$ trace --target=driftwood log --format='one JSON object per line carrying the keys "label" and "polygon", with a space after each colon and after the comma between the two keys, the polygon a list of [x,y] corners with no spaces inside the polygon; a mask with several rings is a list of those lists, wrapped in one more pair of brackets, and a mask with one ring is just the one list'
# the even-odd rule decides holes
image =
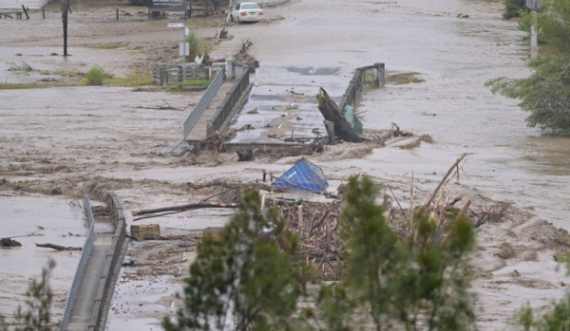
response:
{"label": "driftwood log", "polygon": [[4,238],[0,240],[0,247],[17,247],[22,246],[21,243],[15,240],[13,240],[9,238]]}
{"label": "driftwood log", "polygon": [[334,123],[335,135],[339,138],[345,141],[350,142],[359,142],[364,141],[354,130],[345,118],[342,112],[338,107],[338,105],[334,102],[323,88],[321,88],[320,92],[317,96],[318,102],[318,108],[325,119]]}
{"label": "driftwood log", "polygon": [[36,243],[36,247],[46,248],[50,248],[59,251],[80,251],[83,249],[80,247],[66,247],[49,243],[45,244],[40,244]]}
{"label": "driftwood log", "polygon": [[133,217],[134,216],[167,212],[178,211],[183,211],[196,209],[211,208],[227,208],[234,209],[238,207],[238,204],[232,203],[227,204],[225,203],[214,203],[201,202],[197,203],[193,203],[184,205],[168,207],[153,209],[136,211],[132,212]]}

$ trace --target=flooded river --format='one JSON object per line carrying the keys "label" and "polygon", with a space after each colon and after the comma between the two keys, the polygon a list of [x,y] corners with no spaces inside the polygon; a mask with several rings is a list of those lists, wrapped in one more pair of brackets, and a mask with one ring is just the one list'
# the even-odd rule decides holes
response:
{"label": "flooded river", "polygon": [[[462,0],[334,1],[315,0],[295,2],[284,8],[282,13],[287,19],[272,29],[259,29],[252,41],[259,46],[254,51],[263,66],[340,66],[352,69],[377,62],[385,62],[388,74],[399,72],[418,72],[425,82],[420,84],[394,85],[366,94],[360,109],[366,128],[388,129],[393,121],[405,130],[432,135],[435,145],[424,144],[414,151],[378,149],[371,155],[357,162],[359,168],[378,176],[383,174],[402,175],[414,171],[417,177],[438,180],[460,154],[469,153],[462,183],[477,187],[494,199],[515,202],[522,207],[533,207],[538,217],[570,230],[566,216],[570,214],[570,180],[570,146],[569,139],[541,136],[540,130],[526,127],[525,114],[517,105],[517,101],[494,95],[484,85],[486,81],[498,77],[521,78],[531,73],[525,65],[529,52],[524,32],[519,31],[516,23],[501,19],[502,3],[479,0]],[[237,29],[237,37],[246,37],[248,26]],[[457,18],[460,13],[469,18]]]}
{"label": "flooded river", "polygon": [[[393,121],[405,130],[431,135],[436,142],[411,150],[377,149],[371,154],[358,159],[328,161],[319,163],[329,176],[341,177],[349,174],[366,173],[379,178],[409,177],[412,170],[416,178],[432,187],[461,154],[468,153],[467,162],[461,174],[461,184],[472,187],[493,200],[513,203],[518,208],[532,212],[536,216],[525,216],[524,220],[503,226],[482,228],[479,232],[479,244],[483,248],[474,263],[487,275],[474,283],[474,291],[479,294],[481,328],[487,330],[504,329],[516,310],[528,302],[533,306],[540,306],[564,294],[564,275],[558,272],[550,253],[541,248],[537,257],[525,258],[524,253],[535,250],[531,241],[549,241],[547,231],[535,231],[536,221],[545,220],[570,231],[568,220],[570,213],[570,146],[568,139],[540,135],[540,130],[526,127],[525,114],[517,105],[517,101],[494,95],[484,85],[488,80],[499,77],[518,78],[529,76],[530,72],[525,65],[529,52],[524,32],[519,31],[516,23],[502,20],[502,3],[476,0],[314,1],[297,1],[284,9],[286,19],[277,29],[262,29],[253,41],[257,45],[256,54],[263,66],[340,66],[354,68],[379,62],[385,62],[388,73],[418,72],[425,82],[417,84],[393,85],[366,94],[359,109],[366,129],[388,129]],[[507,261],[496,257],[496,247],[503,243],[517,245],[518,258]],[[525,283],[511,278],[515,270],[531,281]]]}
{"label": "flooded river", "polygon": [[[14,238],[23,246],[11,248],[0,248],[0,314],[11,317],[17,305],[23,303],[24,297],[30,278],[40,276],[43,268],[51,257],[57,262],[50,284],[54,292],[54,311],[57,321],[61,316],[72,281],[75,275],[81,252],[56,252],[51,249],[34,247],[36,243],[50,243],[70,247],[83,247],[86,236],[85,218],[83,210],[78,204],[74,206],[62,199],[30,197],[20,197],[16,198],[0,197],[0,237],[25,236]],[[31,236],[23,235],[35,234]]]}
{"label": "flooded river", "polygon": [[[337,98],[353,69],[383,61],[389,73],[418,72],[423,84],[393,85],[367,93],[360,108],[365,128],[388,129],[393,121],[405,130],[431,135],[436,142],[412,150],[378,149],[363,157],[347,159],[315,159],[332,181],[339,181],[354,173],[367,173],[378,178],[400,177],[411,172],[430,189],[462,153],[469,153],[461,177],[461,184],[495,200],[512,202],[521,209],[534,212],[531,222],[481,229],[480,245],[486,245],[478,262],[497,258],[492,249],[503,242],[528,245],[526,252],[534,248],[522,239],[502,234],[542,219],[570,230],[567,218],[570,213],[570,146],[568,139],[542,136],[539,130],[526,127],[525,114],[517,105],[517,101],[494,95],[483,85],[490,79],[502,76],[513,78],[528,76],[529,71],[524,64],[528,54],[524,33],[518,30],[516,23],[501,20],[502,4],[483,0],[401,0],[387,1],[365,0],[293,0],[290,4],[267,10],[286,18],[275,24],[231,25],[229,31],[235,37],[224,44],[239,47],[240,41],[250,38],[254,45],[251,51],[261,63],[256,79],[258,99],[253,98],[246,112],[256,110],[270,122],[282,118],[270,112],[274,106],[283,106],[294,101],[274,97],[295,85],[302,86],[298,92],[313,93],[318,85],[309,76],[285,68],[341,68],[321,77]],[[163,98],[177,109],[185,109],[192,96],[154,92],[133,94],[127,89],[79,88],[0,92],[4,96],[3,123],[0,127],[1,150],[12,157],[2,163],[6,172],[20,165],[17,175],[53,178],[64,177],[60,184],[69,181],[66,193],[89,189],[87,176],[103,175],[108,182],[98,190],[106,192],[122,185],[120,194],[128,208],[181,204],[191,199],[185,190],[174,192],[164,184],[145,180],[163,180],[174,184],[216,179],[257,180],[263,168],[278,173],[288,169],[292,161],[286,159],[272,164],[230,163],[209,167],[172,159],[149,157],[152,150],[161,150],[175,142],[175,129],[188,113],[181,111],[160,111],[143,107],[163,105]],[[536,306],[563,294],[550,252],[543,250],[532,260],[510,260],[492,270],[474,286],[486,311],[481,317],[483,330],[503,329],[515,310],[529,300]],[[25,232],[32,231],[40,216],[26,217],[29,207],[53,202],[32,203],[27,198],[17,201],[0,200],[0,211],[14,204],[20,208],[7,214],[1,212],[1,223],[25,222]],[[24,289],[32,270],[27,266],[16,276],[7,266],[18,262],[0,252],[0,272],[16,279],[19,289]],[[133,324],[131,319],[111,319],[109,329],[125,328],[128,323],[138,329],[157,329],[159,316],[153,316],[153,326],[146,318]],[[59,270],[68,270],[56,277],[62,283],[72,278],[71,266],[79,255],[62,253]],[[159,304],[165,312],[174,308],[172,303],[162,302],[157,293],[165,289],[158,287],[144,294],[153,311]],[[541,287],[515,285],[510,275],[516,268],[524,277],[550,282]],[[32,250],[29,257],[22,248],[20,258],[34,259],[33,272],[38,274],[46,253]],[[70,222],[82,213],[59,204],[58,210],[67,210],[60,218]],[[65,174],[53,167],[41,166],[43,158],[70,168]],[[41,69],[51,69],[50,50],[44,52]],[[121,293],[137,294],[137,286],[148,287],[142,280]],[[188,226],[185,220],[172,217],[173,228]],[[238,138],[259,139],[264,133],[252,132]],[[5,61],[19,61],[15,49]],[[203,28],[202,35],[213,35],[213,29]],[[192,225],[202,229],[205,225],[198,222]],[[492,238],[489,233],[494,231],[502,233]],[[33,241],[49,238],[29,237]],[[0,75],[1,81],[13,81]],[[78,169],[85,178],[77,178]],[[180,288],[172,285],[170,292]],[[139,312],[144,317],[149,311]]]}

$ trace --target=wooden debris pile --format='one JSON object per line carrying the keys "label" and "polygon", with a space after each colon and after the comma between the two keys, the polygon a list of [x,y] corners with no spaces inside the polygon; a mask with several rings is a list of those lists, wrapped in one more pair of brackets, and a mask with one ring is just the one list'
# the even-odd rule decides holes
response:
{"label": "wooden debris pile", "polygon": [[219,152],[225,150],[224,143],[230,140],[235,136],[237,132],[234,128],[225,133],[221,133],[217,131],[205,138],[201,143],[201,149],[203,149],[215,152]]}
{"label": "wooden debris pile", "polygon": [[243,42],[241,47],[238,53],[234,55],[235,60],[241,64],[245,66],[249,67],[249,72],[253,74],[254,73],[256,68],[259,68],[259,61],[254,57],[248,53],[249,49],[253,46],[253,43],[248,39],[244,42]]}
{"label": "wooden debris pile", "polygon": [[[343,259],[347,243],[339,236],[343,200],[347,193],[347,185],[340,185],[336,194],[313,192],[329,198],[326,202],[308,201],[275,196],[277,192],[287,192],[284,188],[270,186],[273,178],[268,182],[243,183],[218,180],[199,183],[186,183],[194,190],[207,189],[215,193],[199,202],[185,205],[133,212],[133,216],[146,215],[159,216],[168,213],[176,213],[199,208],[237,208],[243,196],[243,192],[248,188],[267,191],[262,201],[262,206],[275,206],[278,210],[280,219],[284,221],[288,229],[300,237],[300,251],[296,257],[296,262],[314,266],[321,280],[337,280],[343,277],[344,264]],[[466,157],[465,153],[452,165],[433,191],[429,193],[424,202],[416,205],[412,199],[404,208],[390,187],[384,186],[383,205],[387,222],[398,234],[401,239],[407,238],[413,233],[415,212],[423,210],[436,225],[441,234],[438,238],[444,238],[449,225],[459,217],[468,217],[476,228],[486,223],[498,223],[507,215],[509,204],[499,204],[488,208],[484,208],[476,211],[471,209],[471,200],[464,201],[462,208],[456,207],[463,197],[446,198],[446,187],[454,178],[458,183],[462,160]],[[414,196],[413,173],[410,188],[410,197]],[[215,197],[219,202],[208,202]],[[264,171],[263,181],[267,175]]]}
{"label": "wooden debris pile", "polygon": [[323,280],[338,280],[342,275],[342,265],[344,245],[337,235],[340,223],[341,208],[341,204],[339,200],[327,203],[319,202],[280,200],[275,202],[279,209],[280,218],[285,221],[288,228],[299,236],[300,242],[300,253],[297,258],[299,263],[305,263],[314,266],[319,278]]}

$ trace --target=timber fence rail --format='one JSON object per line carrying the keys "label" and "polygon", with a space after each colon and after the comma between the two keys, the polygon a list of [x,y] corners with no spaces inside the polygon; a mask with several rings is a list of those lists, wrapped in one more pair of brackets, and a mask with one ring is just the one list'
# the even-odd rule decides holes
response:
{"label": "timber fence rail", "polygon": [[106,305],[107,295],[109,294],[113,279],[114,271],[120,259],[121,253],[126,237],[126,223],[122,207],[117,196],[115,194],[111,194],[109,203],[116,228],[114,235],[112,236],[111,251],[106,258],[96,297],[91,319],[88,327],[88,331],[92,331],[103,330],[102,319]]}
{"label": "timber fence rail", "polygon": [[152,67],[153,80],[156,85],[165,86],[170,84],[174,84],[183,82],[183,76],[184,78],[183,70],[186,70],[186,79],[196,79],[204,77],[207,77],[210,69],[204,67],[188,65],[185,66],[181,65],[157,65]]}
{"label": "timber fence rail", "polygon": [[233,114],[233,111],[241,98],[243,93],[247,90],[250,84],[250,76],[248,67],[243,67],[241,73],[236,80],[233,86],[227,94],[225,98],[217,109],[211,121],[208,122],[207,129],[207,136],[208,136],[221,129],[227,121]]}
{"label": "timber fence rail", "polygon": [[374,87],[380,87],[385,85],[385,63],[375,63],[374,65],[357,68],[343,96],[339,105],[339,109],[343,111],[347,105],[355,106],[365,87],[370,84]]}
{"label": "timber fence rail", "polygon": [[188,136],[197,123],[208,106],[219,90],[222,85],[224,81],[224,70],[219,70],[214,78],[205,93],[183,124],[184,130],[184,139]]}
{"label": "timber fence rail", "polygon": [[86,266],[95,240],[95,235],[94,220],[90,201],[88,197],[84,196],[83,199],[83,207],[88,218],[88,222],[89,228],[86,241],[82,250],[81,256],[66,304],[62,321],[59,328],[60,331],[66,330],[70,320],[72,309],[76,299],[78,290],[84,275]]}

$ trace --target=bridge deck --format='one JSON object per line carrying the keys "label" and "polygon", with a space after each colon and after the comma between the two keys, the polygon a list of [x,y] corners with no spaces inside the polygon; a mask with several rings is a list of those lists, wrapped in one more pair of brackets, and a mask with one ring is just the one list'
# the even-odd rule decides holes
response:
{"label": "bridge deck", "polygon": [[225,81],[221,86],[219,90],[210,103],[200,118],[197,123],[186,138],[187,141],[200,141],[206,138],[207,134],[207,125],[214,115],[217,109],[220,104],[226,97],[226,93],[230,90],[233,85],[234,81],[227,82]]}

